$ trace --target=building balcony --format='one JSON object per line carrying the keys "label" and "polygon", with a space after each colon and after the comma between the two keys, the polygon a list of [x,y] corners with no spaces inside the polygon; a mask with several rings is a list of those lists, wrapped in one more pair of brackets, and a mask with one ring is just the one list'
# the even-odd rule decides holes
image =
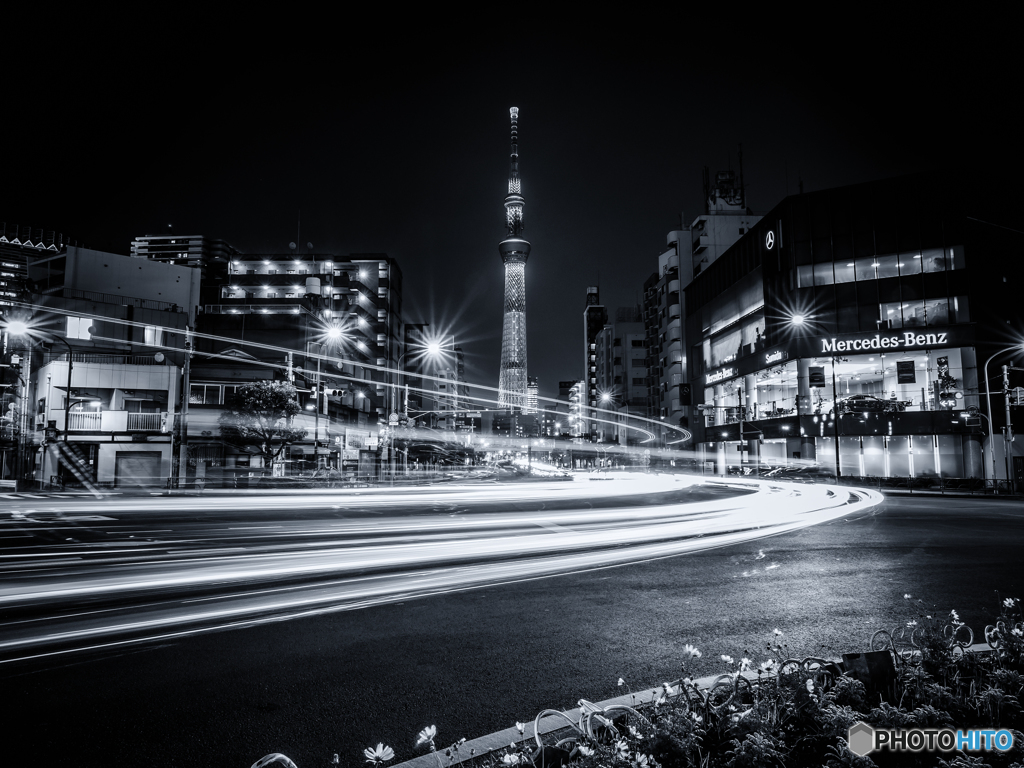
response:
{"label": "building balcony", "polygon": [[304,312],[315,314],[320,311],[317,305],[321,302],[315,295],[310,297],[302,296],[291,298],[268,298],[250,297],[235,299],[222,299],[222,303],[203,305],[204,314],[300,314]]}
{"label": "building balcony", "polygon": [[[162,413],[131,413],[121,410],[88,411],[72,410],[67,416],[67,428],[69,432],[161,432]],[[55,409],[49,413],[56,423],[57,428],[61,430],[65,428],[65,410]]]}
{"label": "building balcony", "polygon": [[68,417],[68,431],[99,431],[102,429],[103,417],[103,412],[71,412]]}
{"label": "building balcony", "polygon": [[162,415],[158,413],[127,413],[127,431],[160,431]]}

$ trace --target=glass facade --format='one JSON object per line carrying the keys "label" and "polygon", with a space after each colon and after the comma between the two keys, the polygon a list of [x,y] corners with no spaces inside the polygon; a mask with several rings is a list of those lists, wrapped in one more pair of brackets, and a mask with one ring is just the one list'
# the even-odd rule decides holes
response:
{"label": "glass facade", "polygon": [[910,182],[887,181],[787,198],[686,289],[686,338],[694,363],[688,370],[699,407],[692,423],[704,460],[713,462],[720,473],[739,465],[810,461],[835,474],[838,439],[839,469],[844,476],[879,478],[982,478],[981,443],[985,435],[975,410],[981,403],[974,327],[986,310],[976,290],[982,263],[965,244],[969,231],[942,206],[923,202],[922,188]]}

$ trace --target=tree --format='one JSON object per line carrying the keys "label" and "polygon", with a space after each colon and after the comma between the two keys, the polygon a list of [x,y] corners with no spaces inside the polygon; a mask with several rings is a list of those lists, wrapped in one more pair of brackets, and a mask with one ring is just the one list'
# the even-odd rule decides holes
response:
{"label": "tree", "polygon": [[287,446],[306,437],[307,431],[291,427],[291,419],[300,412],[295,389],[289,382],[262,381],[240,386],[233,397],[226,403],[227,408],[219,417],[221,435],[226,442],[240,448],[250,450],[255,448],[268,466],[278,459]]}

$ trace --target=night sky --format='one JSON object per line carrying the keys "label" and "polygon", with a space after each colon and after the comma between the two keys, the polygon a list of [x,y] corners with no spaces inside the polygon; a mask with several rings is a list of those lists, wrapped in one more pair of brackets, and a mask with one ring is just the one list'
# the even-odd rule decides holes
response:
{"label": "night sky", "polygon": [[555,396],[558,381],[582,376],[582,319],[586,286],[599,283],[608,310],[637,303],[669,232],[702,212],[701,170],[735,168],[742,141],[748,206],[763,214],[802,184],[809,191],[949,165],[1020,171],[1020,152],[1013,126],[1020,68],[996,32],[983,39],[917,19],[871,19],[811,33],[724,22],[689,25],[664,20],[613,33],[572,26],[543,37],[510,33],[507,21],[474,35],[456,23],[426,22],[420,32],[320,18],[238,22],[228,18],[105,20],[91,17],[22,27],[6,44],[0,221],[56,230],[91,247],[127,254],[134,236],[168,231],[222,238],[247,253],[286,251],[301,213],[301,239],[322,253],[386,252],[404,271],[405,320],[429,322],[453,334],[466,351],[469,382],[497,386],[504,274],[496,246],[503,237],[511,106],[519,106],[520,167],[526,204],[526,236],[533,245],[527,272],[529,374],[540,377],[541,395]]}

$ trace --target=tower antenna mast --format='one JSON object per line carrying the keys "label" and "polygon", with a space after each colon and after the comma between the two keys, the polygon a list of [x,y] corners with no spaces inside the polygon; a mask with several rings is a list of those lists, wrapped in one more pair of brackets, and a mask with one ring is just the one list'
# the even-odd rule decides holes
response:
{"label": "tower antenna mast", "polygon": [[506,238],[499,243],[499,252],[505,268],[505,285],[501,358],[499,378],[499,404],[502,409],[525,409],[528,380],[527,375],[525,267],[532,245],[522,237],[525,200],[523,199],[518,163],[518,108],[513,106],[510,110],[511,128],[511,148],[508,192],[504,204],[506,211]]}

